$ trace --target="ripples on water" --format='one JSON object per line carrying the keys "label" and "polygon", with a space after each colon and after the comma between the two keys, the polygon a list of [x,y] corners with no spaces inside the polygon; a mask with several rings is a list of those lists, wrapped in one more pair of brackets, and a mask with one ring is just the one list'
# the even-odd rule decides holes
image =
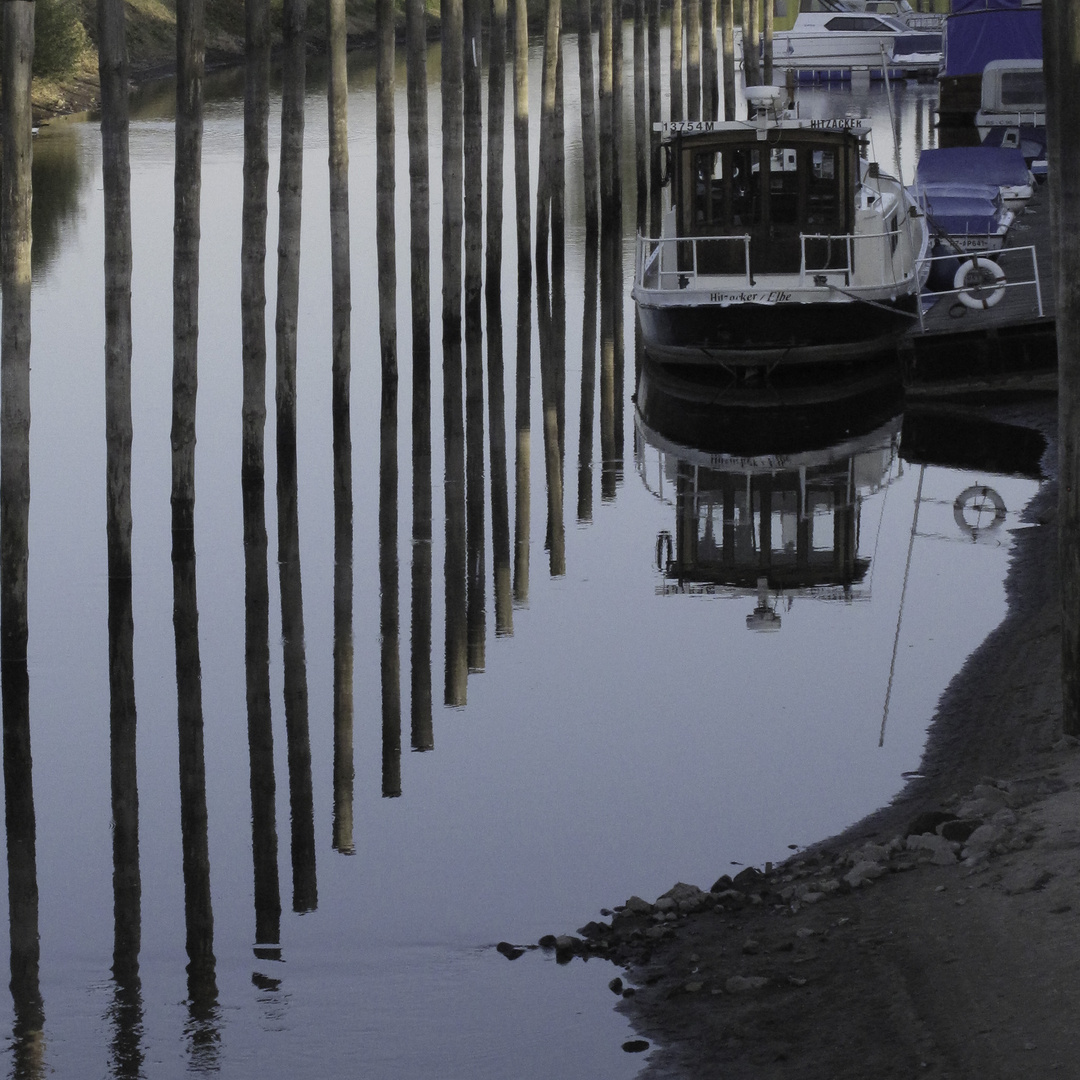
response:
{"label": "ripples on water", "polygon": [[[131,125],[134,258],[132,671],[136,704],[140,906],[114,912],[113,807],[110,794],[110,650],[104,516],[102,221],[98,132],[89,124],[55,125],[39,138],[38,163],[61,161],[42,190],[34,298],[29,678],[44,1027],[13,978],[16,1074],[174,1076],[196,1069],[235,1076],[498,1077],[627,1077],[641,1063],[619,1049],[628,1032],[605,985],[614,972],[598,962],[563,969],[538,952],[508,964],[492,946],[569,930],[635,892],[651,899],[680,879],[707,887],[733,863],[761,863],[836,831],[889,799],[918,762],[927,722],[946,683],[1001,616],[1010,531],[1038,484],[1038,446],[1008,430],[1015,451],[992,463],[971,461],[956,422],[885,409],[781,449],[760,440],[732,447],[712,422],[705,438],[634,409],[633,308],[626,294],[632,226],[625,237],[621,315],[628,349],[619,384],[598,345],[581,355],[587,303],[599,284],[585,273],[578,188],[569,183],[565,365],[543,373],[535,294],[519,341],[512,212],[507,209],[502,311],[508,518],[514,569],[497,562],[490,490],[469,504],[470,607],[446,583],[447,556],[463,538],[446,530],[440,354],[433,355],[433,525],[430,551],[414,545],[409,363],[400,363],[397,481],[381,497],[396,521],[396,547],[380,551],[380,415],[374,234],[373,92],[365,57],[355,57],[350,112],[353,277],[351,713],[335,712],[335,511],[330,396],[325,107],[320,89],[309,94],[301,271],[295,559],[284,559],[270,424],[264,514],[270,739],[251,736],[247,677],[253,610],[244,573],[259,575],[259,512],[241,500],[239,278],[242,102],[231,96],[210,103],[205,123],[195,558],[174,568],[169,509],[172,137],[168,98],[146,106]],[[185,908],[173,572],[197,631],[204,740],[207,877],[201,899],[212,906],[209,969],[187,971],[192,920]],[[411,355],[407,185],[397,192],[399,357]],[[901,90],[901,155],[911,162],[933,114],[926,87]],[[808,91],[805,109],[886,115],[883,93]],[[310,770],[290,754],[285,705],[302,663]],[[431,87],[433,252],[439,251],[438,96]],[[403,68],[398,77],[398,178],[408,176]],[[249,770],[254,759],[270,788],[270,815],[254,812]],[[760,553],[768,542],[783,588],[759,585]],[[577,177],[574,104],[568,85],[568,176]],[[1006,512],[980,519],[979,487],[999,493]],[[465,677],[448,660],[463,626],[469,650]],[[431,712],[416,709],[415,676],[431,683]],[[552,464],[562,461],[562,501],[548,502]],[[522,355],[532,378],[519,411],[517,372]],[[141,942],[114,956],[114,929]],[[395,625],[399,673],[384,665]],[[352,743],[352,790],[339,754]]]}

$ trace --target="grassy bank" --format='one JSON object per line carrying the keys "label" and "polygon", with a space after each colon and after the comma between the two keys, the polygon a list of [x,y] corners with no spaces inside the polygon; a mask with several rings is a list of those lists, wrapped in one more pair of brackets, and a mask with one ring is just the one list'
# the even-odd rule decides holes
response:
{"label": "grassy bank", "polygon": [[[96,16],[96,0],[39,0],[37,32],[39,52],[43,42],[54,42],[58,31],[51,25],[42,25],[42,12],[60,11],[61,30],[74,38],[78,47],[67,49],[63,63],[36,64],[33,97],[37,119],[89,109],[96,105],[98,86]],[[139,81],[170,73],[175,63],[176,0],[126,0],[127,38],[132,77]],[[218,0],[205,6],[207,67],[237,62],[242,58],[244,45],[244,0]],[[347,0],[347,28],[351,46],[372,38],[375,22],[375,0]],[[318,51],[326,45],[322,3],[311,3],[308,10],[308,30],[311,49]],[[282,0],[271,0],[271,18],[275,31],[280,18]],[[429,13],[436,22],[439,9],[438,0],[427,0]],[[401,4],[400,22],[404,26],[404,10]]]}

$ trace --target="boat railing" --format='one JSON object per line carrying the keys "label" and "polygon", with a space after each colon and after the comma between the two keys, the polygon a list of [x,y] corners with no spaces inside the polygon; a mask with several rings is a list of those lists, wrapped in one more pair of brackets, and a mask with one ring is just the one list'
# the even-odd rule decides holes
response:
{"label": "boat railing", "polygon": [[956,313],[987,311],[1005,301],[1011,317],[1023,314],[1016,306],[1017,289],[1033,289],[1034,303],[1028,312],[1041,318],[1045,315],[1036,246],[1029,245],[996,249],[992,258],[984,253],[953,253],[927,257],[920,262],[920,280],[926,280],[933,275],[935,265],[944,266],[946,280],[955,265],[951,289],[923,289],[919,312],[919,331],[927,330],[925,318],[929,309],[945,299],[951,304],[961,304]]}
{"label": "boat railing", "polygon": [[[727,283],[751,288],[756,284],[751,265],[751,234],[713,236],[648,238],[639,234],[636,283],[640,288],[655,291],[678,291],[697,287],[697,279],[723,277]],[[905,230],[897,229],[855,234],[799,233],[799,267],[782,273],[797,273],[799,286],[836,287],[841,280],[844,288],[857,285],[874,288],[898,282],[886,268],[891,261],[879,256],[883,241],[895,248]],[[856,279],[856,254],[860,246],[875,244],[880,252],[860,260]],[[871,279],[868,268],[880,267],[876,278]],[[778,271],[768,270],[759,273],[767,275]]]}
{"label": "boat railing", "polygon": [[[660,291],[677,291],[686,288],[700,276],[711,276],[717,273],[713,267],[721,263],[725,265],[724,276],[735,276],[741,271],[726,268],[739,266],[747,284],[752,282],[750,263],[750,234],[685,238],[649,238],[638,234],[637,284],[642,288]],[[741,257],[737,249],[740,245],[742,249]]]}

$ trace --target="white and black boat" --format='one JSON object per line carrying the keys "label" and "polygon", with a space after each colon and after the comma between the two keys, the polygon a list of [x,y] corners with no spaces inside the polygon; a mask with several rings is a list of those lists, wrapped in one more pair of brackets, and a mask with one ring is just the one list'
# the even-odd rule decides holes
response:
{"label": "white and black boat", "polygon": [[773,36],[773,64],[779,69],[793,69],[818,75],[863,70],[879,74],[936,76],[942,61],[942,34],[940,22],[926,29],[915,30],[899,18],[870,9],[870,5],[854,5],[845,0],[801,0],[798,14],[790,30],[776,30]]}
{"label": "white and black boat", "polygon": [[761,369],[864,358],[890,347],[916,316],[929,241],[926,220],[901,182],[865,159],[870,131],[857,119],[810,120],[780,110],[781,88],[753,86],[746,91],[754,118],[745,121],[669,123],[665,147],[670,197],[659,238],[639,238],[633,291],[646,352],[656,362]]}

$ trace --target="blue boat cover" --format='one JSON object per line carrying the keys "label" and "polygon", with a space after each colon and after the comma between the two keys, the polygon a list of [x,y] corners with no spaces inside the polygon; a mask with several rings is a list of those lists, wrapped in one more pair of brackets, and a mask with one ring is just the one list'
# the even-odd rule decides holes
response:
{"label": "blue boat cover", "polygon": [[934,226],[950,234],[992,236],[997,235],[1003,223],[1001,209],[993,200],[986,198],[943,197],[929,200],[927,211]]}
{"label": "blue boat cover", "polygon": [[1022,151],[1019,147],[979,146],[926,149],[921,152],[917,163],[916,184],[920,186],[956,185],[960,186],[987,185],[998,187],[1005,185],[1024,185],[1030,182],[1027,165]]}
{"label": "blue boat cover", "polygon": [[954,14],[946,19],[944,37],[944,76],[951,77],[981,73],[988,62],[1000,59],[1042,59],[1042,8],[996,7],[988,9],[981,7],[962,14],[956,13],[958,0],[954,0]]}
{"label": "blue boat cover", "polygon": [[953,14],[959,14],[971,11],[979,11],[1009,9],[1021,9],[1024,0],[952,0],[951,10]]}

